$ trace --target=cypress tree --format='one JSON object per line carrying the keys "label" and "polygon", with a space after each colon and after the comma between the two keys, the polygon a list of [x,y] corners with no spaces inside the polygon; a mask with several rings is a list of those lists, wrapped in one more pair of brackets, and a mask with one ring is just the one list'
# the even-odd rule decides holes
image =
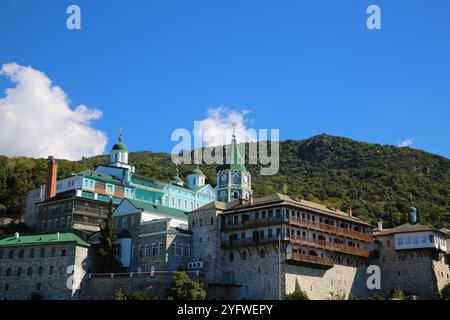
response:
{"label": "cypress tree", "polygon": [[108,214],[100,231],[100,235],[99,239],[100,243],[96,259],[96,271],[100,272],[108,273],[119,272],[122,267],[121,263],[115,258],[120,254],[120,246],[117,241],[117,235],[114,230],[113,209],[113,202],[110,198]]}

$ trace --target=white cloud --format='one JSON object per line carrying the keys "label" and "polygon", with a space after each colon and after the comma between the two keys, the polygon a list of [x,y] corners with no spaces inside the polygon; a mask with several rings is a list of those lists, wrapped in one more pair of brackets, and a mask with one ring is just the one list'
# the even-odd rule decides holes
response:
{"label": "white cloud", "polygon": [[255,130],[247,128],[247,125],[250,120],[245,117],[251,112],[248,110],[232,110],[221,105],[220,107],[208,109],[208,117],[201,121],[201,127],[196,128],[195,132],[196,137],[203,136],[203,146],[208,147],[223,145],[231,142],[233,130],[233,126],[235,126],[237,138],[238,142],[251,141],[257,141],[257,135]]}
{"label": "white cloud", "polygon": [[401,147],[410,147],[412,146],[414,142],[414,138],[410,138],[405,140],[401,142],[400,142],[398,146]]}
{"label": "white cloud", "polygon": [[0,154],[11,156],[46,157],[51,154],[57,158],[74,160],[79,159],[83,156],[91,156],[103,153],[107,142],[106,134],[93,128],[89,122],[98,119],[102,116],[101,110],[91,109],[82,104],[77,106],[74,110],[69,106],[70,102],[65,92],[58,86],[53,85],[51,80],[43,73],[30,67],[25,67],[12,62],[2,66],[0,73],[17,86],[6,89],[4,98],[0,98]]}

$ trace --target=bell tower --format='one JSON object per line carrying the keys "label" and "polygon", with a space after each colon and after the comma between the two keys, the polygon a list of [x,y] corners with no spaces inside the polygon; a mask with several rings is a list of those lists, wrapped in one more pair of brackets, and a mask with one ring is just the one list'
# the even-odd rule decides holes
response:
{"label": "bell tower", "polygon": [[252,193],[251,184],[251,176],[244,164],[245,160],[240,154],[236,139],[235,128],[234,128],[230,150],[230,155],[225,164],[217,167],[217,200],[223,202],[230,202],[239,199],[249,200]]}

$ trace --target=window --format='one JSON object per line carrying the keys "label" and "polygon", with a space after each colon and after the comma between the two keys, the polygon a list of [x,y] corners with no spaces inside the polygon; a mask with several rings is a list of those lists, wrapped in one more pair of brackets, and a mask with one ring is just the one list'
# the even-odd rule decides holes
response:
{"label": "window", "polygon": [[406,237],[405,242],[406,245],[410,245],[411,243],[411,239],[408,235],[408,237]]}
{"label": "window", "polygon": [[422,244],[424,244],[428,241],[427,240],[426,236],[422,236],[421,239]]}
{"label": "window", "polygon": [[13,259],[14,257],[14,251],[12,248],[9,252],[9,257],[8,255],[9,259]]}
{"label": "window", "polygon": [[22,268],[20,266],[17,270],[17,276],[21,276],[22,272]]}
{"label": "window", "polygon": [[183,244],[179,244],[177,247],[177,254],[178,256],[182,256],[183,254]]}
{"label": "window", "polygon": [[170,249],[170,253],[172,256],[176,255],[176,244],[174,241],[171,245]]}
{"label": "window", "polygon": [[27,270],[27,275],[30,276],[31,276],[33,272],[32,267],[29,267]]}
{"label": "window", "polygon": [[40,291],[42,286],[41,283],[37,283],[36,286],[36,290],[39,291]]}
{"label": "window", "polygon": [[234,256],[233,252],[230,252],[229,261],[232,262],[233,262],[234,258]]}
{"label": "window", "polygon": [[134,259],[136,255],[136,246],[134,246],[132,247],[131,258]]}
{"label": "window", "polygon": [[429,241],[430,243],[434,243],[434,238],[431,234],[429,237]]}
{"label": "window", "polygon": [[43,273],[43,268],[41,265],[38,269],[38,275],[42,275]]}
{"label": "window", "polygon": [[388,238],[387,243],[387,247],[390,247],[391,246],[391,242]]}
{"label": "window", "polygon": [[0,251],[0,260],[4,259],[3,258],[3,252],[4,252],[1,248]]}
{"label": "window", "polygon": [[41,248],[40,251],[40,256],[41,258],[45,257],[45,248]]}
{"label": "window", "polygon": [[56,249],[54,246],[52,249],[51,247],[51,251],[50,255],[51,257],[55,257],[56,255]]}
{"label": "window", "polygon": [[147,244],[145,246],[145,257],[151,256],[150,255],[150,246],[151,245]]}
{"label": "window", "polygon": [[162,255],[163,253],[163,243],[161,242],[159,242],[158,251],[158,255]]}
{"label": "window", "polygon": [[24,249],[20,249],[19,254],[19,258],[24,258]]}
{"label": "window", "polygon": [[178,208],[182,209],[181,208],[181,200],[182,199],[178,198]]}
{"label": "window", "polygon": [[418,244],[419,242],[419,237],[418,236],[414,236],[413,242],[415,243],[413,244]]}
{"label": "window", "polygon": [[155,256],[156,254],[156,245],[154,242],[152,245],[152,255]]}
{"label": "window", "polygon": [[9,285],[7,282],[4,287],[4,291],[8,291],[9,289]]}
{"label": "window", "polygon": [[214,225],[214,217],[211,217],[211,225]]}
{"label": "window", "polygon": [[260,255],[261,258],[265,258],[266,256],[266,252],[263,248],[263,250],[261,250]]}
{"label": "window", "polygon": [[138,249],[139,258],[142,258],[144,254],[143,250],[143,246],[141,244],[140,246],[139,244]]}
{"label": "window", "polygon": [[61,256],[67,256],[66,248],[62,248],[61,252]]}
{"label": "window", "polygon": [[10,268],[8,268],[6,272],[6,276],[11,276],[12,272],[12,269]]}
{"label": "window", "polygon": [[172,196],[171,201],[172,207],[175,207],[175,198],[173,197]]}
{"label": "window", "polygon": [[50,266],[49,269],[49,273],[51,276],[54,272],[54,266]]}
{"label": "window", "polygon": [[185,253],[186,258],[187,257],[190,257],[190,245],[185,245],[184,249]]}
{"label": "window", "polygon": [[188,203],[186,199],[184,202],[184,209],[187,210],[188,208]]}
{"label": "window", "polygon": [[242,253],[242,260],[247,260],[247,253],[248,252],[244,251]]}
{"label": "window", "polygon": [[400,236],[397,240],[397,244],[399,245],[403,245],[404,243],[403,238],[400,238]]}

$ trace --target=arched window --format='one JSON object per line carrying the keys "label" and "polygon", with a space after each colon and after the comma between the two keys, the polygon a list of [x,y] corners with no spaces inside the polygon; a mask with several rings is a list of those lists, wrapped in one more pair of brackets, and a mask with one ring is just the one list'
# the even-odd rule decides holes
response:
{"label": "arched window", "polygon": [[27,275],[31,276],[33,272],[32,267],[29,267],[27,270]]}
{"label": "arched window", "polygon": [[35,250],[34,248],[31,248],[29,253],[29,257],[32,258],[34,258],[34,254]]}
{"label": "arched window", "polygon": [[6,272],[6,276],[11,276],[12,270],[11,268],[8,268]]}
{"label": "arched window", "polygon": [[17,270],[17,276],[21,276],[22,272],[22,268],[20,266]]}
{"label": "arched window", "polygon": [[62,248],[61,255],[62,256],[67,256],[66,248]]}
{"label": "arched window", "polygon": [[41,248],[40,251],[40,256],[41,258],[45,257],[45,248]]}
{"label": "arched window", "polygon": [[9,252],[9,256],[8,254],[9,259],[13,259],[14,257],[14,251],[12,248]]}
{"label": "arched window", "polygon": [[234,256],[233,252],[230,252],[230,257],[229,258],[230,262],[233,262],[234,258]]}
{"label": "arched window", "polygon": [[19,254],[19,258],[24,258],[24,249],[20,249]]}
{"label": "arched window", "polygon": [[182,209],[181,208],[181,200],[182,199],[178,198],[178,208]]}
{"label": "arched window", "polygon": [[38,275],[42,275],[43,273],[43,268],[41,265],[38,269]]}
{"label": "arched window", "polygon": [[188,206],[188,202],[186,199],[184,202],[184,208],[186,211]]}
{"label": "arched window", "polygon": [[39,291],[40,291],[42,286],[41,283],[37,283],[36,286],[36,290]]}
{"label": "arched window", "polygon": [[49,273],[51,276],[54,272],[54,266],[50,266],[49,269]]}
{"label": "arched window", "polygon": [[171,201],[172,207],[175,207],[175,198],[173,197],[172,196]]}
{"label": "arched window", "polygon": [[215,218],[211,217],[211,225],[214,225],[214,219]]}
{"label": "arched window", "polygon": [[51,247],[51,252],[50,256],[53,257],[57,256],[56,255],[56,249],[54,246],[52,249]]}

